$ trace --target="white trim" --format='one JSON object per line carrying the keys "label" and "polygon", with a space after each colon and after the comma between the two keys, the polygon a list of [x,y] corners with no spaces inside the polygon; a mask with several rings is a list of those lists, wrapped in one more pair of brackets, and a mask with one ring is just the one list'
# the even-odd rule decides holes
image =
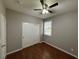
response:
{"label": "white trim", "polygon": [[20,49],[15,50],[8,53],[6,54],[8,55],[19,51],[23,49],[24,48],[20,48]]}
{"label": "white trim", "polygon": [[49,43],[44,41],[41,41],[55,48],[68,54],[76,58],[79,58],[77,56],[68,52],[67,51],[60,48]]}

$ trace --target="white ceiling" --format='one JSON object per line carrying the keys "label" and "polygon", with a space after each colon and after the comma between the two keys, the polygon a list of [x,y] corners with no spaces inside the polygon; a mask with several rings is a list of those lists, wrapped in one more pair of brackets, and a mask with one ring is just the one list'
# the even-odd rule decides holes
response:
{"label": "white ceiling", "polygon": [[50,13],[46,15],[45,16],[41,15],[39,11],[35,11],[32,9],[38,8],[42,8],[40,1],[41,0],[19,0],[21,2],[19,3],[17,2],[18,0],[8,0],[4,0],[4,3],[6,7],[7,8],[20,12],[34,16],[42,18],[50,17],[51,16],[64,13],[72,11],[76,11],[78,6],[77,7],[78,1],[76,0],[46,0],[48,5],[51,5],[57,1],[59,5],[50,9],[51,10],[55,13],[51,14]]}

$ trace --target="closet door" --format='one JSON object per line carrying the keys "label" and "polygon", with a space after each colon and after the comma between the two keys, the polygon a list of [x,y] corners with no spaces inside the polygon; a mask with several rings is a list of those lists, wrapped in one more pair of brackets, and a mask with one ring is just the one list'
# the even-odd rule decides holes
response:
{"label": "closet door", "polygon": [[22,47],[24,48],[30,46],[39,42],[40,42],[40,28],[39,24],[27,23],[23,23],[22,26],[22,38],[23,36],[22,41]]}

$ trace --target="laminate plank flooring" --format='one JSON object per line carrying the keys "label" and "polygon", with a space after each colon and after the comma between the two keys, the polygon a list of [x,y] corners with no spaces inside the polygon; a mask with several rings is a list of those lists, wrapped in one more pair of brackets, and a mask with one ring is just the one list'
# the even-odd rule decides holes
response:
{"label": "laminate plank flooring", "polygon": [[9,55],[7,55],[6,59],[78,59],[65,53],[53,47],[52,47],[49,45],[45,43],[39,43],[37,44],[36,44],[32,46],[25,48],[22,50],[15,53],[13,53]]}

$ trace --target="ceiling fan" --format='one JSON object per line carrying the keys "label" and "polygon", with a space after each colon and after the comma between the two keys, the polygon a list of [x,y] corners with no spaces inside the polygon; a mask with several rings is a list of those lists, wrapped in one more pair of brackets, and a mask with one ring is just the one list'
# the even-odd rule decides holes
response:
{"label": "ceiling fan", "polygon": [[55,3],[50,6],[47,5],[45,1],[46,0],[40,0],[41,6],[42,4],[42,9],[34,9],[34,11],[42,11],[42,14],[53,13],[50,9],[49,11],[49,9],[58,5],[58,2]]}

